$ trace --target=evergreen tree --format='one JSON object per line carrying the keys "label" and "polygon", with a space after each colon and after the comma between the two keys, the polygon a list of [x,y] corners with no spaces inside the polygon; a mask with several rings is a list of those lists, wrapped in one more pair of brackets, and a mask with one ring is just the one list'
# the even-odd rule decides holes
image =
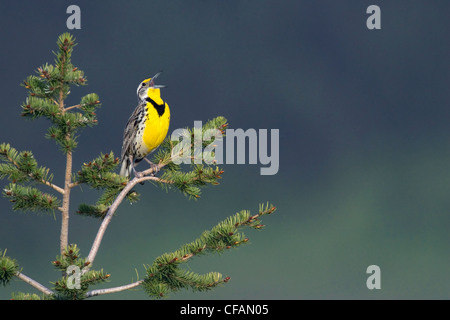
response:
{"label": "evergreen tree", "polygon": [[[0,144],[0,178],[9,180],[2,193],[12,204],[13,210],[61,214],[60,252],[52,263],[53,267],[60,271],[61,278],[51,283],[51,289],[22,273],[22,268],[16,260],[6,255],[7,250],[0,249],[0,283],[5,286],[15,277],[27,282],[42,294],[14,293],[12,299],[83,299],[94,296],[122,291],[140,286],[151,298],[160,298],[180,289],[190,288],[195,291],[209,290],[229,281],[216,271],[201,275],[182,268],[183,264],[194,257],[224,251],[245,244],[248,240],[241,230],[245,228],[262,229],[261,217],[276,211],[272,205],[260,205],[258,213],[252,215],[249,211],[243,210],[221,222],[195,240],[170,253],[165,253],[155,259],[153,263],[147,265],[144,279],[123,286],[106,289],[91,289],[96,284],[108,281],[110,275],[101,269],[92,269],[93,264],[104,234],[119,205],[126,199],[131,203],[139,201],[139,195],[135,187],[148,180],[163,188],[178,190],[190,198],[198,199],[204,186],[217,184],[223,173],[222,169],[212,164],[192,164],[186,172],[174,160],[180,154],[172,154],[177,143],[166,138],[151,160],[157,165],[144,170],[138,176],[129,179],[115,173],[120,160],[111,153],[102,154],[85,164],[75,173],[72,168],[72,154],[78,144],[77,137],[81,130],[97,124],[96,110],[101,104],[97,94],[91,93],[83,96],[78,104],[71,106],[64,105],[72,86],[86,85],[87,80],[83,72],[72,64],[71,57],[75,43],[71,34],[65,33],[58,37],[54,64],[46,64],[36,69],[38,74],[27,77],[22,85],[28,90],[28,96],[22,106],[22,116],[29,119],[46,118],[51,122],[45,137],[55,141],[66,160],[63,187],[53,183],[53,174],[50,169],[39,165],[31,151],[18,151],[7,143]],[[76,213],[100,219],[101,223],[89,255],[83,258],[77,245],[68,243],[70,190],[82,185],[103,191],[95,204],[80,204]],[[228,124],[225,118],[217,117],[204,124],[201,133],[213,129],[223,133]],[[194,142],[189,147],[189,157],[195,157]],[[185,131],[194,137],[198,128],[193,128]],[[213,142],[213,138],[202,142],[204,147]],[[46,193],[40,190],[47,188]]]}

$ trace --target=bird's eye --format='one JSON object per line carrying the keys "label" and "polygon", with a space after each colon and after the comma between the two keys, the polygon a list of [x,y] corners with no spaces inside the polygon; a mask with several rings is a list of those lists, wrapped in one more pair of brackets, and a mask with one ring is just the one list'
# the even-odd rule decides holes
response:
{"label": "bird's eye", "polygon": [[144,82],[143,81],[142,86],[146,86],[146,83]]}

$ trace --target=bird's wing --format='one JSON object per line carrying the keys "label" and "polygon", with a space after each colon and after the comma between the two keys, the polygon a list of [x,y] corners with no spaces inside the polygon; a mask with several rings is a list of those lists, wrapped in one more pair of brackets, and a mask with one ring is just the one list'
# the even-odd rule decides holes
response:
{"label": "bird's wing", "polygon": [[133,113],[128,120],[127,124],[126,124],[123,136],[123,142],[121,156],[122,161],[127,154],[130,146],[138,128],[138,120],[139,115],[144,107],[145,107],[145,101],[138,104]]}

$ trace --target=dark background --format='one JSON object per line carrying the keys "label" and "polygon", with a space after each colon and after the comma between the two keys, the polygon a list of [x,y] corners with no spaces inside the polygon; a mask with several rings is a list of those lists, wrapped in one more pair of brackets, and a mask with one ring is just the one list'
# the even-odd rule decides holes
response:
{"label": "dark background", "polygon": [[[179,299],[448,299],[450,291],[449,218],[450,198],[449,57],[450,3],[446,1],[74,1],[7,1],[0,4],[0,87],[2,95],[0,126],[0,142],[8,142],[19,150],[32,150],[40,164],[51,168],[55,174],[55,183],[62,185],[65,160],[53,142],[43,138],[49,123],[44,120],[26,121],[20,117],[20,106],[26,97],[26,90],[18,85],[41,64],[52,61],[58,35],[70,30],[79,44],[73,53],[73,63],[86,73],[89,85],[73,89],[67,105],[77,104],[81,96],[90,92],[99,93],[102,107],[98,112],[99,125],[82,133],[74,158],[74,170],[104,151],[120,154],[123,128],[136,103],[136,87],[140,81],[164,70],[158,83],[169,86],[161,92],[173,111],[170,131],[221,115],[228,119],[231,128],[280,129],[280,170],[275,176],[260,176],[259,165],[224,165],[225,173],[220,185],[206,189],[199,201],[190,201],[178,192],[166,192],[147,184],[139,187],[143,199],[136,205],[122,204],[107,231],[94,265],[112,274],[111,281],[101,287],[119,286],[144,277],[144,266],[162,253],[172,251],[241,209],[257,210],[259,203],[269,201],[279,210],[264,220],[265,231],[246,231],[250,244],[220,255],[200,257],[192,260],[187,267],[196,272],[218,271],[232,279],[225,286],[206,293],[179,292],[170,297]],[[60,217],[13,212],[7,198],[0,200],[0,248],[8,248],[7,255],[17,259],[25,274],[48,286],[60,276],[49,264],[59,252]],[[99,225],[97,220],[73,214],[80,202],[94,202],[98,194],[85,187],[72,193],[69,242],[78,243],[82,255],[87,255]],[[81,7],[81,30],[66,29],[66,9],[72,3]],[[368,30],[366,9],[372,3],[381,7],[382,30]],[[373,263],[381,268],[381,290],[368,290],[366,268]],[[0,298],[9,299],[12,291],[35,292],[31,287],[16,279],[7,288],[0,288]],[[147,299],[143,291],[136,290],[99,297],[103,299]]]}

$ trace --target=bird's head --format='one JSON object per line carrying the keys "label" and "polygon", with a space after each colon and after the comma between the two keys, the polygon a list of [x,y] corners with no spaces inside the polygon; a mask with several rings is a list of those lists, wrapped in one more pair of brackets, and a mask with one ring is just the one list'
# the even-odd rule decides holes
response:
{"label": "bird's head", "polygon": [[157,95],[159,96],[159,92],[160,88],[164,88],[166,86],[162,85],[156,85],[155,83],[155,79],[163,72],[158,72],[156,75],[151,78],[146,79],[141,82],[138,87],[137,92],[137,96],[139,101],[140,101],[150,96]]}

